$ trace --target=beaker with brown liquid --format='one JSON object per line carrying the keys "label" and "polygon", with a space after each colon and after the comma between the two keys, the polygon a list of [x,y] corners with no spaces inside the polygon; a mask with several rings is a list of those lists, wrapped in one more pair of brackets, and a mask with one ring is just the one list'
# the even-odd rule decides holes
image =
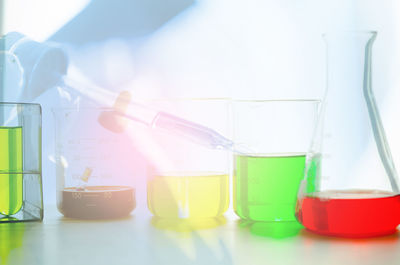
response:
{"label": "beaker with brown liquid", "polygon": [[53,112],[56,119],[56,140],[55,155],[57,182],[57,205],[60,212],[67,217],[83,219],[98,219],[121,218],[129,215],[136,206],[133,174],[134,165],[130,159],[130,146],[128,140],[124,134],[116,134],[102,127],[98,121],[99,115],[107,109],[97,108],[84,109],[54,109]]}

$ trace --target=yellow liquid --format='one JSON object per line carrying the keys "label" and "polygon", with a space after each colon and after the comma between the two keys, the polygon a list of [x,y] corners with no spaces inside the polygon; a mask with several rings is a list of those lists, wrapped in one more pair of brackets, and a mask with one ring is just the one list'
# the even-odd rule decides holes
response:
{"label": "yellow liquid", "polygon": [[188,174],[184,176],[174,175],[155,176],[148,181],[147,192],[149,210],[156,216],[166,218],[209,218],[222,215],[227,209],[229,204],[229,182],[227,174],[202,174],[200,175]]}
{"label": "yellow liquid", "polygon": [[22,146],[22,127],[0,127],[0,214],[8,216],[12,215],[18,212],[22,208],[23,192],[22,165],[23,165]]}

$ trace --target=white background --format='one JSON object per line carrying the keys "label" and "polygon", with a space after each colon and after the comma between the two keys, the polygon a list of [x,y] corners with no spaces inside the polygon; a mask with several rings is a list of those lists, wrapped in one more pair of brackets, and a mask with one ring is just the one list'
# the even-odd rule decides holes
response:
{"label": "white background", "polygon": [[[370,29],[379,31],[373,52],[373,86],[396,165],[400,166],[400,126],[397,116],[400,110],[400,91],[400,19],[400,2],[393,0],[374,1],[370,0],[347,1],[341,0],[332,1],[310,0],[301,1],[293,0],[258,1],[252,0],[200,0],[159,28],[153,34],[136,39],[111,39],[98,43],[88,43],[72,49],[72,63],[78,66],[94,82],[112,90],[131,89],[136,97],[184,96],[213,97],[226,96],[260,98],[321,98],[325,80],[325,68],[324,45],[320,36],[322,32],[337,29]],[[88,4],[89,0],[5,0],[3,8],[3,33],[19,31],[39,41],[44,41],[71,19]],[[44,108],[43,125],[43,170],[45,203],[55,203],[55,170],[48,158],[54,151],[53,123],[49,108],[55,94],[50,92],[38,99]],[[138,168],[138,174],[143,174],[143,168]]]}

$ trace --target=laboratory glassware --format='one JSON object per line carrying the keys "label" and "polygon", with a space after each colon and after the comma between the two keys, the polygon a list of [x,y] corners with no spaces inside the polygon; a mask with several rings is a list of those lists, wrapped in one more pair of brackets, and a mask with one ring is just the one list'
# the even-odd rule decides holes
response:
{"label": "laboratory glassware", "polygon": [[236,145],[242,150],[247,150],[246,153],[234,153],[233,196],[233,204],[235,212],[240,218],[252,221],[295,221],[295,213],[296,197],[300,182],[303,178],[303,174],[305,165],[306,153],[311,142],[312,134],[317,119],[319,100],[234,100],[232,104],[233,114],[233,139]]}
{"label": "laboratory glassware", "polygon": [[47,90],[54,87],[59,81],[59,76],[66,75],[68,64],[68,58],[65,52],[59,44],[47,42],[41,43],[34,41],[22,34],[15,32],[10,32],[0,38],[0,71],[0,81],[2,81],[2,88],[0,92],[0,101],[11,102],[30,102]]}
{"label": "laboratory glassware", "polygon": [[[61,94],[68,95],[71,101],[68,105],[76,106],[72,99],[84,98],[89,104],[101,107],[111,107],[118,100],[119,94],[95,85],[89,81],[76,69],[72,67],[68,68],[68,56],[60,44],[48,42],[39,43],[17,32],[11,32],[0,38],[0,73],[3,88],[0,92],[0,101],[31,101],[49,89],[56,87]],[[224,148],[229,150],[233,148],[233,142],[211,129],[173,115],[150,108],[131,100],[124,111],[113,112],[155,129],[167,130],[212,148]],[[69,73],[67,77],[67,68]]]}
{"label": "laboratory glassware", "polygon": [[41,145],[41,108],[39,104],[14,103],[0,103],[0,222],[39,221],[43,220],[42,172]]}
{"label": "laboratory glassware", "polygon": [[371,56],[373,43],[378,33],[371,31],[335,32],[322,35],[327,47],[327,86],[324,98],[319,121],[307,159],[304,179],[299,190],[296,217],[308,230],[325,235],[347,237],[364,237],[385,235],[394,233],[400,221],[400,199],[396,169],[393,162],[372,89],[372,65]]}
{"label": "laboratory glassware", "polygon": [[[229,207],[229,187],[230,159],[229,152],[223,149],[213,149],[206,145],[199,144],[168,130],[148,130],[152,140],[155,144],[154,150],[158,155],[158,159],[149,167],[147,187],[148,208],[155,216],[163,218],[182,219],[212,218],[222,215]],[[147,105],[164,112],[185,119],[212,129],[222,135],[228,135],[229,131],[228,100],[224,99],[164,99],[160,100],[147,101]]]}
{"label": "laboratory glassware", "polygon": [[53,110],[55,121],[55,155],[57,184],[57,204],[59,211],[67,217],[86,219],[93,219],[114,218],[127,216],[136,207],[135,192],[134,165],[131,160],[131,147],[125,134],[117,134],[104,128],[99,124],[98,119],[103,112],[110,110],[105,108],[84,108],[76,109],[61,108]]}

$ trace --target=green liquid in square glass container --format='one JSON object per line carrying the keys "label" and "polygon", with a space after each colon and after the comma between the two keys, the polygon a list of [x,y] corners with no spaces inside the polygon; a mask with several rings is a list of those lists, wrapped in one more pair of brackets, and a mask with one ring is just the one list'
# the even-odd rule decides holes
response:
{"label": "green liquid in square glass container", "polygon": [[303,180],[306,155],[303,153],[288,153],[290,154],[246,155],[236,155],[234,160],[235,172],[233,183],[234,199],[234,209],[237,215],[241,218],[256,221],[295,221],[295,209],[297,192],[302,178]]}
{"label": "green liquid in square glass container", "polygon": [[22,172],[23,168],[22,141],[22,127],[0,127],[0,214],[8,216],[15,214],[22,208],[23,195],[23,177]]}

